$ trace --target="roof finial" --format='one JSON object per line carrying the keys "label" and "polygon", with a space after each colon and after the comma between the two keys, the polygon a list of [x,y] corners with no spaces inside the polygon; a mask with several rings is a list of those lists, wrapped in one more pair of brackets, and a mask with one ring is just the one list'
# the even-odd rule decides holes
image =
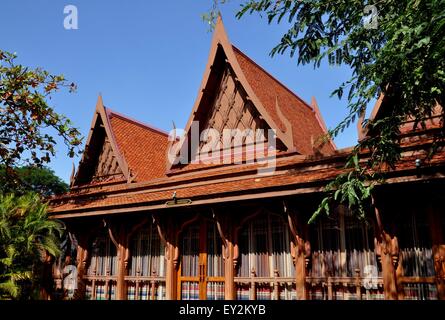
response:
{"label": "roof finial", "polygon": [[216,31],[217,30],[223,30],[224,34],[225,33],[224,26],[221,14],[219,11],[217,16],[214,30]]}
{"label": "roof finial", "polygon": [[98,100],[97,98],[96,108],[97,110],[102,109],[104,109],[103,98],[102,99],[102,95],[99,91]]}
{"label": "roof finial", "polygon": [[325,133],[327,141],[333,147],[331,148],[337,149],[337,148],[331,136],[324,120],[322,116],[317,102],[315,96],[312,96],[311,101],[311,106],[315,115],[316,118],[322,129]]}
{"label": "roof finial", "polygon": [[70,178],[70,187],[73,187],[75,182],[75,170],[76,172],[74,161],[72,164],[72,172]]}
{"label": "roof finial", "polygon": [[357,125],[358,139],[360,141],[364,139],[365,137],[365,130],[364,126],[365,114],[365,108],[362,108],[360,111]]}

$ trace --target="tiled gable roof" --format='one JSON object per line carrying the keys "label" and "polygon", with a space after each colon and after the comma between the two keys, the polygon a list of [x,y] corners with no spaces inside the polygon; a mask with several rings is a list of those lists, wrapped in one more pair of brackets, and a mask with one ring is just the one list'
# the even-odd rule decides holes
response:
{"label": "tiled gable roof", "polygon": [[[296,152],[306,155],[319,154],[330,155],[336,150],[335,146],[332,142],[322,143],[322,138],[327,132],[317,106],[311,107],[238,49],[231,44],[223,25],[221,18],[218,18],[213,37],[207,64],[202,80],[199,92],[185,129],[186,134],[190,137],[192,124],[196,122],[206,127],[206,119],[203,115],[219,113],[218,117],[212,119],[210,128],[214,129],[213,124],[217,124],[216,130],[237,129],[245,114],[252,115],[256,123],[254,127],[264,129],[269,128],[275,130],[277,141],[277,148],[281,151]],[[172,173],[181,172],[181,165],[172,165],[168,171]],[[234,81],[226,82],[227,69]],[[190,149],[190,154],[195,154],[200,151]],[[180,149],[188,143],[185,139]],[[250,107],[256,111],[250,112]],[[242,128],[247,125],[243,122]],[[228,123],[232,126],[225,127]],[[239,91],[244,93],[238,95]],[[185,167],[191,165],[186,163]],[[232,114],[237,114],[231,118]]]}
{"label": "tiled gable roof", "polygon": [[[315,110],[294,93],[286,87],[236,47],[232,46],[237,60],[247,80],[269,114],[282,131],[286,130],[285,126],[282,122],[276,110],[276,106],[277,102],[283,113],[292,126],[293,143],[296,150],[302,154],[312,154],[313,150],[312,143],[316,143],[326,132],[323,127],[322,119],[317,119],[318,116]],[[336,149],[332,143],[327,143],[322,146],[321,151],[326,154],[331,154]]]}
{"label": "tiled gable roof", "polygon": [[168,142],[168,133],[124,116],[105,107],[101,96],[99,96],[89,135],[86,143],[85,150],[79,165],[78,172],[72,176],[71,186],[75,188],[81,186],[97,186],[108,183],[121,183],[146,181],[166,176],[166,153]]}
{"label": "tiled gable roof", "polygon": [[168,142],[168,135],[167,133],[124,116],[113,111],[109,110],[108,113],[111,127],[115,140],[122,155],[129,167],[130,173],[133,177],[133,181],[147,181],[165,176],[166,166],[166,153]]}

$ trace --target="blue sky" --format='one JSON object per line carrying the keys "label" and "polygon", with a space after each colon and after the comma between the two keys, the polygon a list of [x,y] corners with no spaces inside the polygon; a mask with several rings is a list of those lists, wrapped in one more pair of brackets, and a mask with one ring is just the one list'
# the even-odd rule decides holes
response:
{"label": "blue sky", "polygon": [[[98,94],[102,93],[105,105],[119,112],[168,131],[173,120],[180,129],[185,125],[195,100],[207,60],[212,35],[208,31],[208,27],[199,16],[210,9],[212,0],[182,0],[160,1],[134,0],[129,1],[81,0],[16,0],[1,2],[0,7],[0,27],[3,32],[0,49],[18,53],[18,63],[35,67],[40,66],[54,74],[63,74],[68,80],[76,83],[79,89],[73,94],[63,91],[56,93],[50,103],[59,112],[69,117],[86,138],[93,114]],[[232,0],[221,8],[223,19],[230,41],[306,101],[310,103],[311,96],[315,96],[328,127],[334,127],[346,114],[346,101],[340,101],[335,97],[330,98],[330,93],[339,84],[349,78],[350,70],[345,67],[340,68],[324,65],[315,71],[312,66],[297,66],[296,60],[286,56],[269,57],[269,51],[277,44],[289,25],[268,25],[266,19],[255,15],[238,20],[234,17],[241,1]],[[77,165],[79,158],[71,159],[66,155],[66,150],[60,143],[56,157],[49,165],[63,180],[69,180],[73,161]],[[71,4],[78,8],[78,30],[64,30],[64,6]],[[357,140],[356,128],[354,124],[335,140],[338,147],[352,146]]]}

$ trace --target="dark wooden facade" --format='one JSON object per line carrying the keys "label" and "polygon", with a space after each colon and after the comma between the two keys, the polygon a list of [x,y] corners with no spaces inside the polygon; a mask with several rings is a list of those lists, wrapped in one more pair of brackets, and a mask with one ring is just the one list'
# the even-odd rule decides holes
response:
{"label": "dark wooden facade", "polygon": [[[72,179],[72,191],[68,194],[52,199],[52,215],[68,224],[74,250],[68,254],[79,275],[75,298],[152,300],[159,299],[286,299],[337,300],[364,299],[445,299],[445,210],[443,204],[445,196],[445,153],[441,148],[428,162],[424,161],[439,122],[433,118],[425,130],[402,131],[401,142],[403,157],[394,170],[388,171],[386,183],[376,187],[368,212],[368,223],[358,222],[344,206],[338,206],[331,215],[309,226],[307,222],[322,197],[322,188],[342,170],[350,149],[337,150],[332,142],[317,145],[318,137],[327,131],[315,101],[309,106],[232,45],[219,20],[215,33],[201,89],[186,128],[186,137],[192,137],[192,122],[198,121],[204,129],[214,129],[218,132],[228,129],[275,129],[277,138],[273,173],[265,175],[258,174],[263,164],[168,163],[166,152],[175,142],[181,151],[186,147],[191,153],[195,152],[187,141],[169,140],[166,133],[106,109],[99,98],[84,157]],[[377,117],[386,104],[380,99],[372,116]],[[57,264],[54,274],[56,280],[63,277],[62,264]],[[362,129],[362,137],[369,133]],[[248,156],[243,152],[241,160]]]}

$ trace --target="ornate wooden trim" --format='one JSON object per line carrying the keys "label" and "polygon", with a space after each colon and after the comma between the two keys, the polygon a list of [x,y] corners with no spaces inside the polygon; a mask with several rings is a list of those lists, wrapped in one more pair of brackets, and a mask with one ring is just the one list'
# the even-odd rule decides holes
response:
{"label": "ornate wooden trim", "polygon": [[377,228],[375,240],[374,239],[376,254],[380,265],[381,263],[384,288],[385,299],[392,300],[397,300],[398,298],[397,277],[396,272],[398,264],[400,251],[399,250],[398,240],[396,236],[392,236],[385,231],[382,221],[379,208],[377,206],[374,196],[372,196],[372,206],[374,209]]}
{"label": "ornate wooden trim", "polygon": [[177,268],[178,268],[179,264],[179,258],[180,254],[179,249],[179,239],[184,229],[191,224],[199,219],[200,215],[199,213],[195,213],[197,214],[192,218],[188,220],[185,221],[179,228],[176,234],[175,239],[175,243],[176,245],[174,249],[174,255],[173,259],[174,267]]}
{"label": "ornate wooden trim", "polygon": [[251,214],[244,218],[236,228],[235,227],[234,234],[234,254],[233,258],[234,268],[236,268],[238,264],[239,256],[239,249],[238,242],[239,234],[245,223],[256,216],[263,212],[263,208],[261,208],[256,210]]}
{"label": "ornate wooden trim", "polygon": [[107,229],[110,239],[117,249],[119,248],[119,244],[114,235],[113,233],[111,222],[110,224],[109,220],[103,219],[104,227]]}
{"label": "ornate wooden trim", "polygon": [[219,235],[222,240],[223,246],[223,258],[226,259],[229,257],[228,246],[229,242],[224,233],[222,229],[220,217],[218,214],[217,215],[212,207],[211,209],[212,215],[215,221],[216,227],[217,225],[217,230]]}
{"label": "ornate wooden trim", "polygon": [[293,239],[291,242],[291,256],[292,256],[295,268],[295,273],[296,289],[297,299],[302,300],[306,300],[306,278],[307,270],[309,263],[311,255],[311,249],[310,242],[304,239],[298,229],[296,222],[296,214],[292,214],[287,205],[283,199],[283,210],[287,217],[288,226],[293,237]]}
{"label": "ornate wooden trim", "polygon": [[128,270],[128,265],[130,258],[130,250],[129,245],[131,237],[146,224],[149,222],[148,218],[143,218],[142,220],[131,229],[129,233],[127,233],[125,241],[125,252],[124,261],[125,269]]}
{"label": "ornate wooden trim", "polygon": [[103,223],[103,221],[98,221],[98,225],[89,230],[85,233],[84,245],[86,246],[83,251],[81,259],[83,260],[81,261],[82,265],[86,272],[87,269],[90,256],[89,255],[89,250],[91,246],[90,241],[93,237],[97,236],[97,234],[100,230],[104,228]]}
{"label": "ornate wooden trim", "polygon": [[160,218],[155,214],[152,215],[153,223],[156,227],[157,231],[159,235],[160,239],[164,245],[165,246],[167,246],[168,242],[166,237],[162,229]]}

